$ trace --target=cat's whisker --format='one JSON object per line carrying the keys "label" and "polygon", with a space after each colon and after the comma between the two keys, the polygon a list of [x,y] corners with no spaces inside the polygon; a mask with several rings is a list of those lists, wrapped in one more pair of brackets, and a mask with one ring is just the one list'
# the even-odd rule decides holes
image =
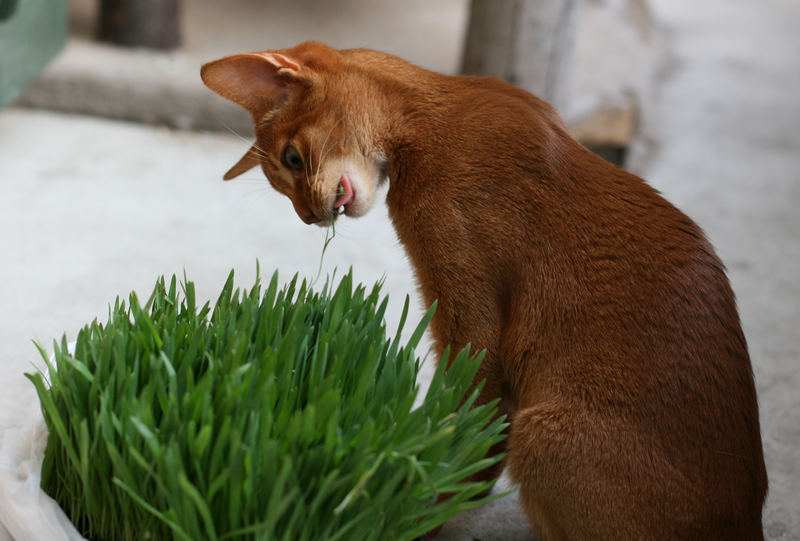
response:
{"label": "cat's whisker", "polygon": [[317,165],[317,170],[314,179],[313,183],[316,185],[319,175],[320,170],[325,157],[325,150],[329,139],[331,135],[334,130],[344,119],[346,115],[341,115],[340,117],[333,125],[329,130],[323,142],[322,147],[320,153],[320,158]]}
{"label": "cat's whisker", "polygon": [[249,177],[241,177],[237,179],[237,184],[241,184],[249,186],[251,185],[256,186],[263,188],[268,191],[270,189],[270,185],[266,178],[254,176]]}
{"label": "cat's whisker", "polygon": [[258,188],[253,186],[251,189],[245,190],[239,193],[237,199],[241,200],[249,208],[255,207],[264,208],[264,202],[269,201],[271,197],[271,190],[264,188]]}
{"label": "cat's whisker", "polygon": [[265,189],[254,189],[250,190],[246,191],[248,192],[241,194],[244,196],[248,198],[252,198],[254,196],[264,196],[270,193],[270,191]]}
{"label": "cat's whisker", "polygon": [[267,151],[257,145],[257,143],[242,135],[218,117],[217,119],[228,131],[239,139],[243,142],[250,146],[250,152],[254,154],[258,157],[266,160],[269,156]]}
{"label": "cat's whisker", "polygon": [[254,177],[249,177],[245,178],[237,178],[237,184],[241,184],[254,185],[264,186],[268,189],[268,184],[264,184],[266,179],[262,178]]}
{"label": "cat's whisker", "polygon": [[244,141],[251,145],[251,147],[250,151],[257,155],[259,158],[266,159],[269,157],[267,152],[258,146],[255,142],[251,143],[250,143],[246,140]]}
{"label": "cat's whisker", "polygon": [[308,158],[305,163],[306,183],[310,187],[312,182],[311,177],[314,169],[313,164],[313,137],[309,143],[309,151]]}
{"label": "cat's whisker", "polygon": [[257,154],[261,157],[266,157],[267,153],[253,142],[252,142],[246,137],[242,135],[221,118],[218,114],[215,114],[215,120],[221,124],[228,131],[242,141],[246,143],[256,150]]}

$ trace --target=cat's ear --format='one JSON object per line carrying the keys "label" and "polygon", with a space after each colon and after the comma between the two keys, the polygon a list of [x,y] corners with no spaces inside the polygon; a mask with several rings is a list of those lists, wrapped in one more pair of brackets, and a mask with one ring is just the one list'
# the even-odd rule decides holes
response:
{"label": "cat's ear", "polygon": [[237,163],[227,171],[223,177],[224,180],[230,180],[260,164],[259,155],[259,150],[256,145],[253,145]]}
{"label": "cat's ear", "polygon": [[206,64],[201,69],[201,79],[210,89],[221,96],[238,104],[255,116],[260,115],[272,109],[276,101],[292,85],[303,81],[304,77],[299,64],[286,55],[278,53],[263,52],[232,55]]}

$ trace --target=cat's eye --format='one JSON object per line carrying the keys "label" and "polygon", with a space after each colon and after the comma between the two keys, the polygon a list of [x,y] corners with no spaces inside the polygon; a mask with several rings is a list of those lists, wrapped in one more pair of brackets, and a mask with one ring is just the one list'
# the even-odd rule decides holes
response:
{"label": "cat's eye", "polygon": [[304,170],[304,162],[298,151],[290,144],[285,147],[282,156],[282,162],[289,168],[297,172]]}

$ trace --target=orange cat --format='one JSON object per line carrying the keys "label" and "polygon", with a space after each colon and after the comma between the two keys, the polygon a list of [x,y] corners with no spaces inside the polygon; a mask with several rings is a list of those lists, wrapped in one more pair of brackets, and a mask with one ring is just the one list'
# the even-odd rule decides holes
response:
{"label": "orange cat", "polygon": [[[293,48],[232,56],[204,65],[201,77],[212,90],[249,110],[255,122],[256,143],[224,177],[228,180],[259,164],[275,189],[289,197],[302,221],[326,225],[334,215],[361,216],[371,208],[377,184],[389,179],[387,203],[394,226],[411,259],[426,304],[439,300],[431,330],[440,350],[449,343],[457,349],[469,343],[488,352],[476,379],[486,379],[481,400],[501,399],[500,410],[512,420],[508,440],[494,451],[506,451],[508,467],[533,530],[544,540],[592,540],[763,539],[761,516],[767,485],[752,370],[733,295],[723,267],[700,228],[641,179],[607,163],[570,138],[560,118],[547,104],[522,90],[493,79],[447,76],[429,72],[390,55],[368,50],[335,50],[318,43],[305,43]],[[480,475],[484,479],[498,476],[500,467]]]}

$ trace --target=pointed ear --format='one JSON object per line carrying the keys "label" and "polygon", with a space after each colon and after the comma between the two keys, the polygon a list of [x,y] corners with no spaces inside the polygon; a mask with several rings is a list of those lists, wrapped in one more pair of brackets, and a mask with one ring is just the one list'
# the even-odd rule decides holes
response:
{"label": "pointed ear", "polygon": [[259,151],[254,144],[245,154],[223,177],[224,180],[230,180],[238,176],[256,166],[260,164],[259,155]]}
{"label": "pointed ear", "polygon": [[290,85],[303,79],[300,65],[284,54],[263,52],[232,55],[206,64],[201,69],[201,77],[206,86],[219,95],[236,103],[249,111],[252,115],[258,115],[272,109],[277,98],[283,94]]}

